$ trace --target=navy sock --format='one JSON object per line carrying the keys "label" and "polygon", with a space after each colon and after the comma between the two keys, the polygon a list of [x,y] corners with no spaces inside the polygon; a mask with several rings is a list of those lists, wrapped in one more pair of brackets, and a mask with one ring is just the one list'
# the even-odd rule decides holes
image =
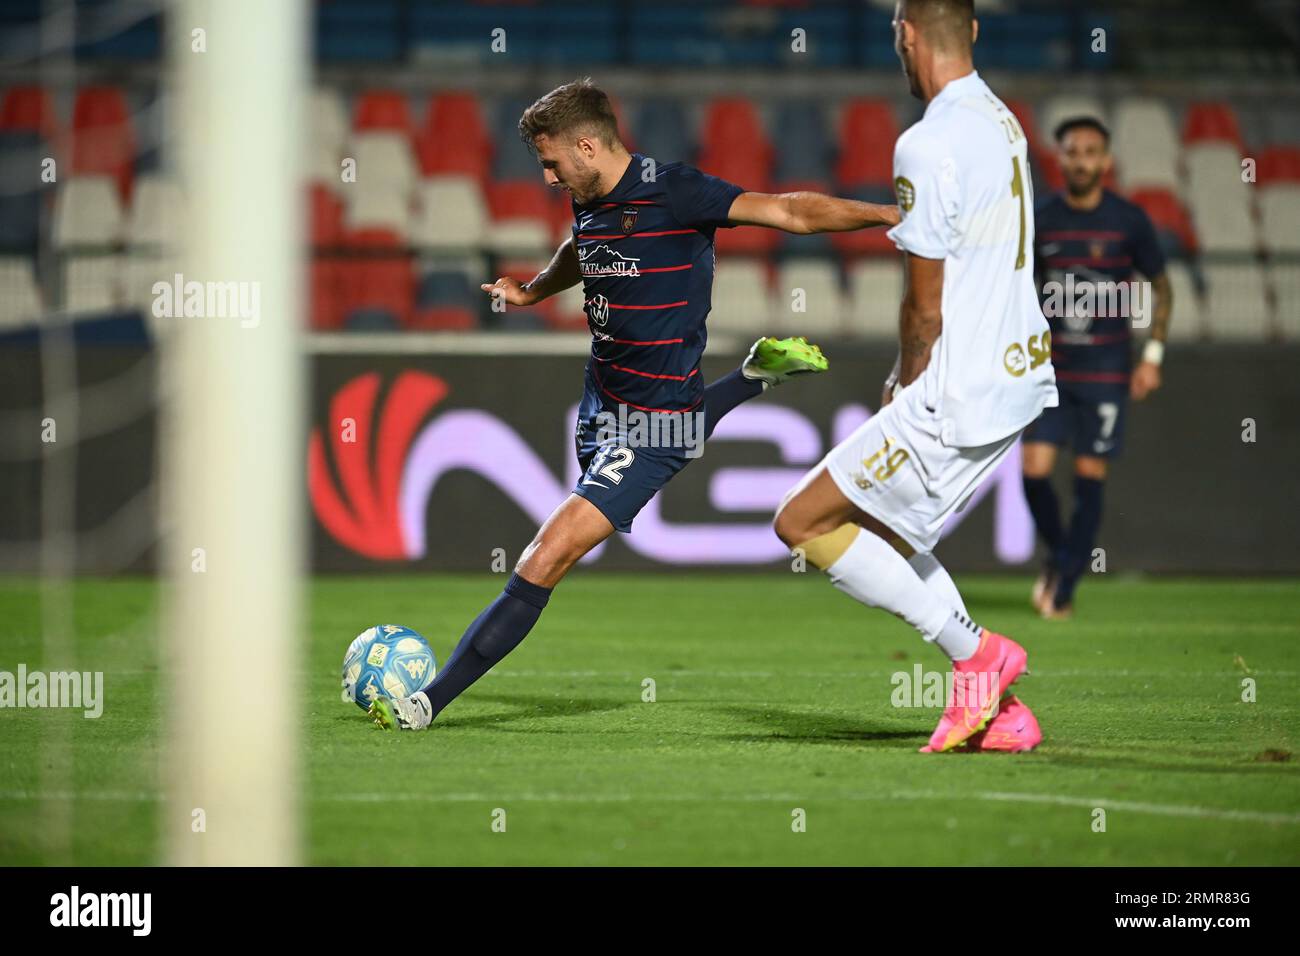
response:
{"label": "navy sock", "polygon": [[512,574],[503,591],[472,623],[434,681],[422,690],[430,703],[433,717],[522,642],[536,622],[547,603],[552,589],[541,587]]}
{"label": "navy sock", "polygon": [[1101,522],[1104,481],[1076,476],[1074,483],[1074,508],[1069,529],[1063,549],[1063,561],[1061,567],[1061,575],[1056,594],[1056,607],[1064,607],[1071,603],[1076,585],[1091,561],[1093,548]]}
{"label": "navy sock", "polygon": [[1057,567],[1058,554],[1062,549],[1064,541],[1058,500],[1049,478],[1034,478],[1024,477],[1023,482],[1024,493],[1037,531],[1047,547],[1048,559],[1048,566],[1053,568]]}
{"label": "navy sock", "polygon": [[728,413],[740,404],[763,393],[763,382],[745,378],[741,370],[737,369],[707,386],[703,405],[706,417],[705,439],[711,435],[718,422]]}

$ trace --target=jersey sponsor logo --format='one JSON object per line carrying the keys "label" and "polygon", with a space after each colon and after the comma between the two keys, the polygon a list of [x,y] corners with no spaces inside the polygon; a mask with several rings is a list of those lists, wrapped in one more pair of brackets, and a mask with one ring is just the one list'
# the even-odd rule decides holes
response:
{"label": "jersey sponsor logo", "polygon": [[911,181],[905,177],[900,176],[895,179],[895,189],[898,203],[903,212],[910,212],[914,206],[915,196],[915,188]]}
{"label": "jersey sponsor logo", "polygon": [[1003,360],[1004,366],[1008,373],[1017,378],[1023,376],[1027,370],[1036,369],[1051,359],[1051,332],[1047,331],[1040,336],[1036,334],[1030,336],[1027,342],[1028,359],[1026,356],[1026,348],[1015,341],[1005,349]]}
{"label": "jersey sponsor logo", "polygon": [[604,295],[598,294],[586,301],[585,308],[591,323],[602,327],[607,324],[609,315],[609,301]]}
{"label": "jersey sponsor logo", "polygon": [[1014,377],[1022,377],[1027,370],[1027,363],[1023,347],[1018,343],[1012,343],[1005,351],[1003,360],[1006,371]]}
{"label": "jersey sponsor logo", "polygon": [[578,251],[581,275],[585,277],[616,276],[636,277],[640,275],[638,265],[640,258],[624,256],[615,251],[608,245],[603,243],[596,246],[588,246]]}

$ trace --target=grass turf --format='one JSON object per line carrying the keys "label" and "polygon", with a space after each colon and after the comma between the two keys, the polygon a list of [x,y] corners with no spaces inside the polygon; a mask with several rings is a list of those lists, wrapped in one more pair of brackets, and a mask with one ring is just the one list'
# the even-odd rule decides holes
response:
{"label": "grass turf", "polygon": [[[350,638],[371,623],[407,623],[426,635],[443,661],[468,621],[499,591],[501,577],[320,578],[309,584],[310,650],[298,679],[304,760],[303,859],[317,864],[1300,864],[1300,781],[1292,754],[1300,709],[1297,582],[1101,579],[1084,583],[1075,622],[1041,623],[1027,609],[1027,579],[959,577],[975,620],[1015,636],[1029,648],[1032,673],[1017,688],[1039,717],[1047,740],[1034,754],[918,755],[939,712],[891,706],[893,673],[944,669],[941,656],[893,618],[855,605],[813,574],[758,577],[691,574],[634,577],[580,574],[560,587],[530,640],[451,707],[427,734],[384,734],[338,697],[338,666]],[[73,586],[77,668],[105,671],[105,715],[94,721],[68,711],[0,710],[0,863],[140,864],[158,860],[161,709],[152,581],[83,579]],[[37,585],[0,579],[0,670],[66,668],[64,661],[42,661]],[[1246,677],[1255,680],[1256,703],[1241,700]],[[791,829],[796,808],[806,813],[806,833]],[[1106,809],[1105,832],[1094,831],[1095,808]],[[505,833],[492,829],[496,809],[505,810]],[[647,677],[655,682],[655,702],[642,701]]]}

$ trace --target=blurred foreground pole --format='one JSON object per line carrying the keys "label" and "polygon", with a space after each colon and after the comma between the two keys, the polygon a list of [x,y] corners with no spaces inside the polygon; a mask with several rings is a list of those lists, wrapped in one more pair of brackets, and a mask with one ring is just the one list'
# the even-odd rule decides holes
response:
{"label": "blurred foreground pole", "polygon": [[[298,152],[306,107],[307,11],[303,0],[180,0],[166,10],[170,60],[162,82],[170,93],[169,129],[176,170],[186,201],[180,262],[186,300],[174,302],[163,366],[173,394],[162,436],[167,580],[162,639],[169,693],[165,705],[167,797],[161,821],[165,863],[188,865],[279,865],[299,862],[299,695],[295,676],[304,657],[298,606],[302,555],[300,515],[304,471],[300,345],[302,249]],[[202,282],[202,317],[191,297]]]}

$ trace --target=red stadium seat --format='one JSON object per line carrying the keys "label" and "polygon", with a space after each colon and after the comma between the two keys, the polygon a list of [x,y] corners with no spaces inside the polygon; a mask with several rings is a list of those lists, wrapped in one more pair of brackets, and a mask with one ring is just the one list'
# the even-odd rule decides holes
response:
{"label": "red stadium seat", "polygon": [[757,111],[750,101],[739,98],[722,98],[712,101],[707,109],[701,140],[700,166],[710,172],[726,154],[747,154],[765,170],[770,169],[774,151],[763,130]]}
{"label": "red stadium seat", "polygon": [[770,190],[771,164],[770,159],[762,155],[742,150],[720,149],[716,151],[708,151],[701,155],[698,165],[703,172],[716,176],[742,187],[748,191],[766,192]]}
{"label": "red stadium seat", "polygon": [[1174,233],[1188,252],[1194,251],[1198,246],[1194,227],[1188,214],[1179,201],[1170,191],[1162,189],[1141,189],[1131,194],[1129,199],[1143,209],[1156,227]]}
{"label": "red stadium seat", "polygon": [[881,226],[869,229],[832,233],[830,237],[833,248],[843,256],[847,258],[896,254],[897,248],[887,236],[887,230]]}
{"label": "red stadium seat", "polygon": [[1288,146],[1275,146],[1264,149],[1259,156],[1256,172],[1258,184],[1265,184],[1285,182],[1300,183],[1300,147]]}
{"label": "red stadium seat", "polygon": [[487,192],[488,206],[493,219],[537,219],[551,228],[555,214],[548,188],[537,181],[521,180],[490,183]]}
{"label": "red stadium seat", "polygon": [[0,130],[8,130],[38,133],[47,140],[56,140],[58,133],[58,126],[49,91],[32,85],[8,88],[0,105]]}
{"label": "red stadium seat", "polygon": [[718,229],[715,234],[715,249],[719,255],[765,255],[773,251],[779,243],[782,234],[773,229],[755,226],[741,226],[737,227]]}
{"label": "red stadium seat", "polygon": [[310,271],[310,326],[313,330],[328,331],[341,327],[343,317],[339,285],[338,260],[325,257],[317,257],[312,260]]}
{"label": "red stadium seat", "polygon": [[495,149],[483,119],[479,103],[474,94],[466,92],[451,92],[436,95],[430,99],[422,128],[417,137],[416,150],[423,176],[463,174],[472,177],[485,186]]}
{"label": "red stadium seat", "polygon": [[355,131],[390,131],[411,135],[413,128],[405,96],[396,91],[366,91],[357,98],[354,111],[353,127]]}
{"label": "red stadium seat", "polygon": [[72,172],[76,174],[102,174],[113,177],[124,200],[130,195],[135,155],[135,141],[121,91],[111,87],[87,87],[78,91],[74,105],[72,163]]}
{"label": "red stadium seat", "polygon": [[1223,102],[1195,102],[1189,106],[1184,125],[1183,140],[1185,144],[1209,141],[1220,141],[1232,143],[1241,151],[1243,144],[1237,116],[1231,105]]}
{"label": "red stadium seat", "polygon": [[397,254],[390,256],[357,258],[340,261],[337,267],[339,290],[339,313],[341,317],[357,309],[382,309],[391,312],[403,327],[410,323],[414,302],[415,280],[413,262],[410,256]]}
{"label": "red stadium seat", "polygon": [[328,188],[314,183],[310,188],[310,237],[313,245],[332,245],[340,242],[343,235],[343,211],[342,204]]}
{"label": "red stadium seat", "polygon": [[1025,133],[1032,153],[1045,148],[1037,127],[1035,114],[1031,105],[1021,100],[1008,99],[1003,101],[1016,117]]}
{"label": "red stadium seat", "polygon": [[836,177],[842,187],[850,188],[868,184],[875,185],[893,183],[893,148],[899,133],[892,106],[884,99],[859,98],[846,103],[841,118],[839,132],[839,148]]}

